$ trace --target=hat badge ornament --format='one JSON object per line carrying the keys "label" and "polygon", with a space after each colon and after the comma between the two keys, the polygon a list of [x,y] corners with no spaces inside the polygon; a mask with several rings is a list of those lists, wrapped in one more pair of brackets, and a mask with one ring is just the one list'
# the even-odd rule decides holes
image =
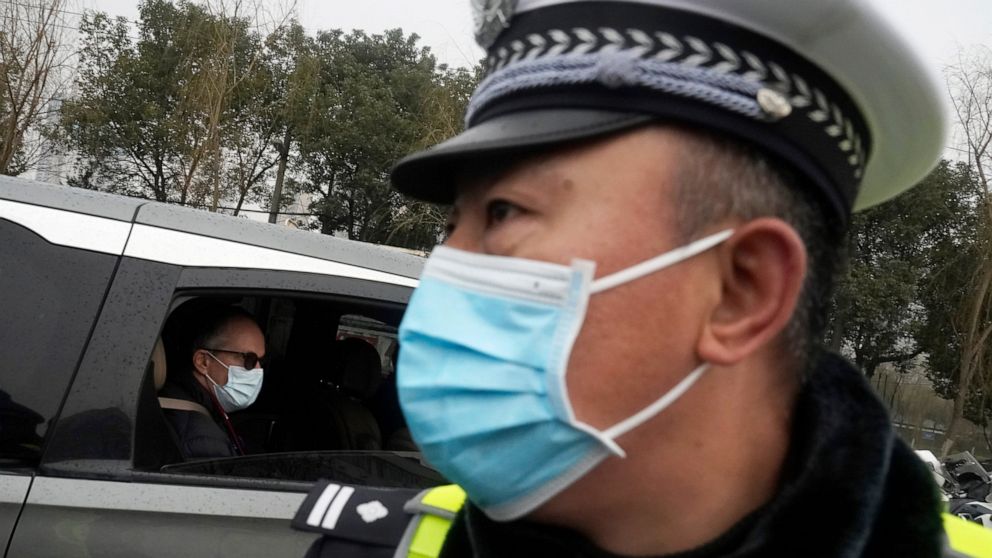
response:
{"label": "hat badge ornament", "polygon": [[779,120],[789,116],[792,112],[792,106],[789,100],[784,95],[773,89],[767,88],[762,88],[757,92],[756,99],[759,105],[770,120]]}
{"label": "hat badge ornament", "polygon": [[475,30],[475,37],[478,44],[483,48],[488,48],[494,43],[501,32],[509,27],[511,19],[515,11],[518,0],[471,0]]}

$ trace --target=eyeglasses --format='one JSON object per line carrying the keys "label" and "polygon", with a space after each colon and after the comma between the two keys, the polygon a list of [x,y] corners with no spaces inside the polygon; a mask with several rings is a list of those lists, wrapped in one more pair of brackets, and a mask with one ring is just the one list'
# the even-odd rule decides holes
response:
{"label": "eyeglasses", "polygon": [[247,370],[252,370],[259,364],[263,362],[263,359],[259,358],[257,354],[253,352],[244,352],[221,349],[216,349],[203,347],[202,349],[207,351],[234,354],[240,355],[243,360],[243,367]]}

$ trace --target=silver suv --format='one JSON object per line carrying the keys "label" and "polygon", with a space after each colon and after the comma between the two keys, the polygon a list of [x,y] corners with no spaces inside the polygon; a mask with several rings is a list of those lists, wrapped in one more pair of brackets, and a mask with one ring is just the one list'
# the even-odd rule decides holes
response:
{"label": "silver suv", "polygon": [[[0,546],[7,556],[227,556],[240,557],[302,556],[317,536],[289,529],[290,520],[317,478],[368,486],[418,488],[442,484],[442,479],[394,436],[404,430],[391,379],[398,324],[424,260],[395,250],[157,203],[0,177]],[[181,303],[194,298],[216,299],[249,310],[261,324],[267,339],[268,361],[262,391],[255,405],[230,416],[249,451],[244,457],[184,462],[156,396],[164,369],[151,356],[168,317]],[[330,348],[346,337],[360,337],[379,350],[379,365],[348,374],[365,376],[341,383]]]}

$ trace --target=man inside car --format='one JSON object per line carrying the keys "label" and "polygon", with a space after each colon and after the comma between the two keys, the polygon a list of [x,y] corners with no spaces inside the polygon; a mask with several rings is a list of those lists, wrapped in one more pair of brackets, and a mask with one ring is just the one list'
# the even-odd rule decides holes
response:
{"label": "man inside car", "polygon": [[168,420],[177,436],[183,456],[187,459],[227,457],[246,454],[244,445],[230,420],[229,413],[243,409],[254,403],[262,386],[263,372],[261,361],[265,354],[265,337],[251,314],[237,307],[194,301],[178,309],[171,318],[163,337],[167,348],[169,369],[166,381],[159,393],[161,404]]}

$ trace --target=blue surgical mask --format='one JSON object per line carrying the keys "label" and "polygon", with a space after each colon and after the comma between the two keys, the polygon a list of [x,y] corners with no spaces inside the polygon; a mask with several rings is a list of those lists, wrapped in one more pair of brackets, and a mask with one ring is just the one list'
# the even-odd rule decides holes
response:
{"label": "blue surgical mask", "polygon": [[246,408],[255,402],[262,386],[263,376],[263,368],[248,370],[240,366],[228,365],[219,360],[215,355],[207,351],[210,356],[228,370],[228,382],[223,386],[218,385],[209,375],[204,374],[213,385],[215,394],[224,411],[228,413]]}
{"label": "blue surgical mask", "polygon": [[582,477],[606,457],[626,455],[614,440],[657,414],[681,396],[706,370],[705,362],[649,406],[608,429],[599,430],[576,419],[567,391],[566,376],[569,354],[582,325],[590,296],[671,266],[724,242],[733,231],[723,231],[594,281],[595,263],[578,259],[570,266],[524,259],[477,254],[439,246],[430,256],[399,330],[400,348],[397,382],[401,405],[411,432],[425,459],[466,491],[473,502],[495,520],[512,520],[527,514]]}

